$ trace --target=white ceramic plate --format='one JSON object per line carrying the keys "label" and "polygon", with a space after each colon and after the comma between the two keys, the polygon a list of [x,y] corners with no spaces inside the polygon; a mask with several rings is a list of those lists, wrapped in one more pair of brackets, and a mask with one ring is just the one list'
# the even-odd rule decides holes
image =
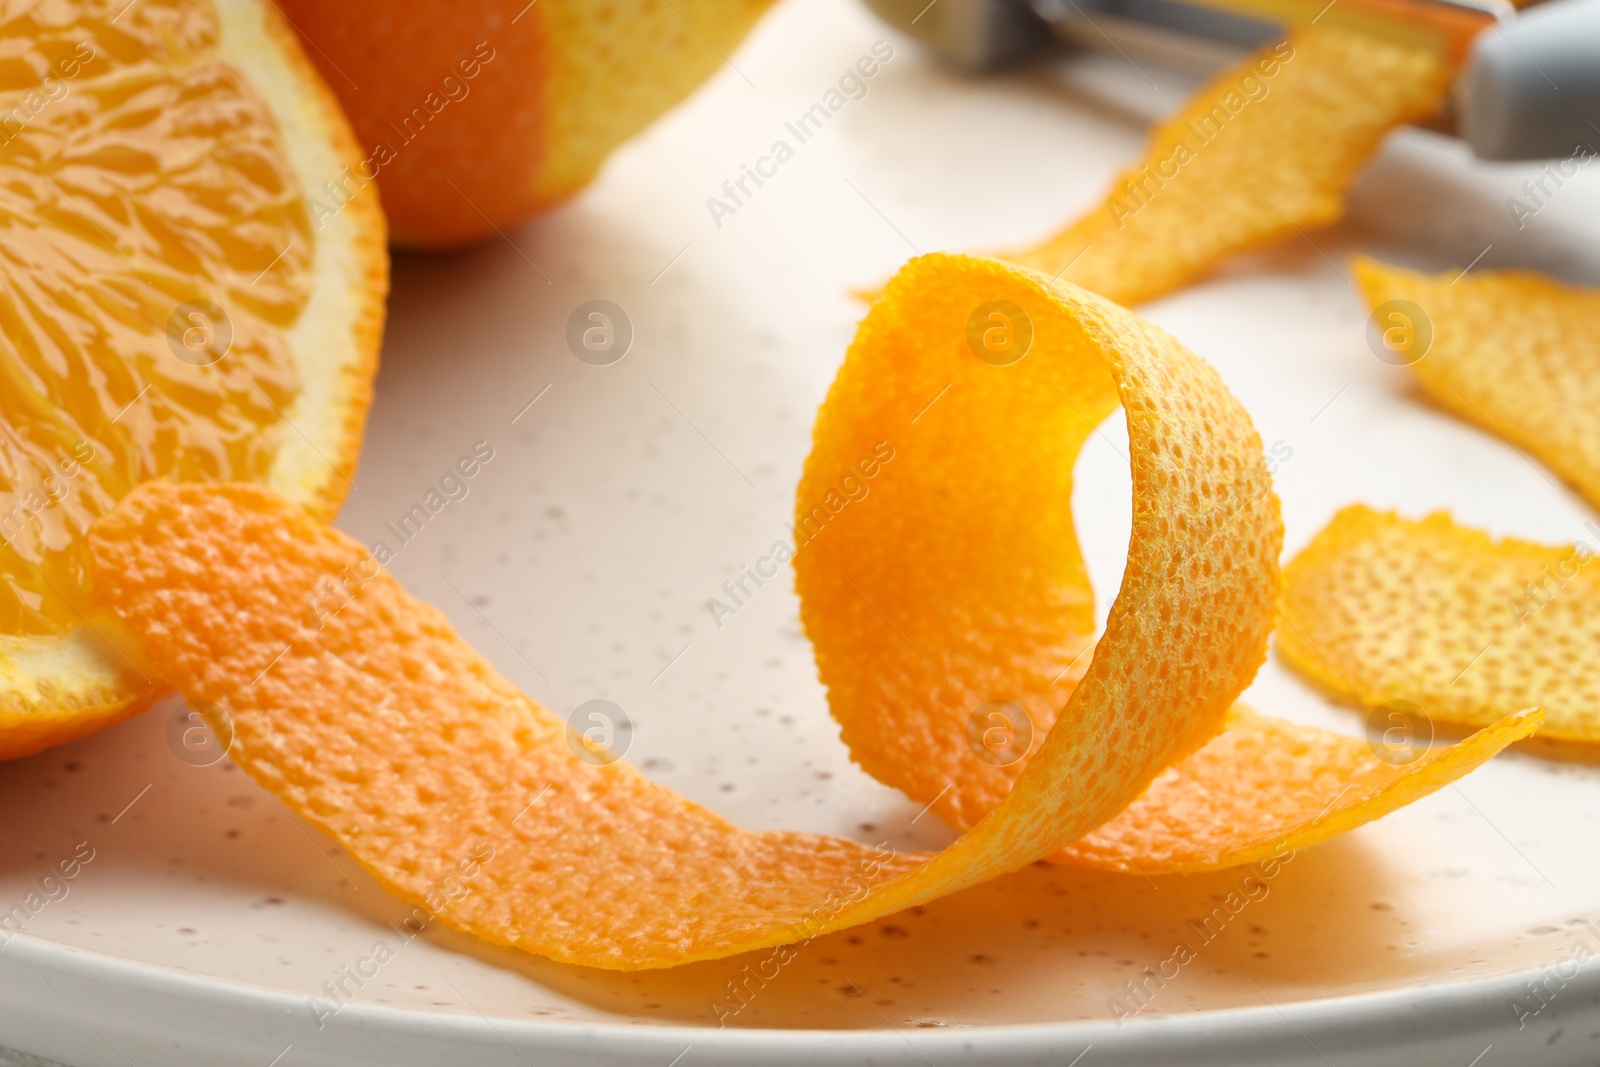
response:
{"label": "white ceramic plate", "polygon": [[[404,911],[330,841],[281,809],[226,763],[195,767],[174,755],[169,704],[116,729],[0,770],[0,905],[20,901],[83,842],[94,858],[0,950],[0,1042],[84,1067],[341,1064],[1054,1063],[1229,1064],[1593,1064],[1600,1055],[1600,970],[1567,962],[1600,950],[1600,772],[1523,750],[1372,827],[1297,856],[1258,898],[1203,939],[1195,930],[1239,882],[1237,874],[1146,880],[1038,867],[901,916],[809,943],[781,973],[749,981],[746,958],[633,976],[563,967],[434,930],[401,946],[393,925]],[[886,32],[849,0],[789,0],[704,92],[614,159],[600,182],[570,205],[502,240],[454,257],[399,259],[387,346],[357,491],[339,521],[364,541],[379,539],[478,440],[495,452],[467,490],[399,551],[392,569],[531,694],[562,713],[593,697],[616,701],[635,724],[628,756],[658,780],[754,828],[789,827],[936,848],[952,835],[852,766],[828,714],[786,575],[716,626],[704,602],[783,534],[814,413],[862,310],[845,289],[883,279],[916,249],[981,249],[1027,241],[1090,203],[1158,115],[1190,87],[1169,73],[1098,59],[979,83],[938,72],[903,41],[878,76],[719,228],[705,205]],[[1554,542],[1579,538],[1590,515],[1573,496],[1503,442],[1431,409],[1367,349],[1361,301],[1342,276],[1346,254],[1363,247],[1433,268],[1525,264],[1600,283],[1600,171],[1580,174],[1520,232],[1502,203],[1536,168],[1474,164],[1456,143],[1405,130],[1363,179],[1349,224],[1242,262],[1147,313],[1216,365],[1255,417],[1264,440],[1293,450],[1277,475],[1292,553],[1347,501],[1456,513],[1465,522]],[[1103,602],[1116,589],[1130,521],[1123,430],[1115,417],[1082,458],[1076,510]],[[636,334],[626,358],[605,368],[579,362],[564,343],[569,314],[597,297],[624,307]],[[1271,660],[1246,698],[1262,712],[1359,733],[1359,717],[1331,706]],[[1135,1002],[1125,987],[1184,941],[1198,958]],[[711,1025],[732,980],[752,990],[725,1030]],[[380,939],[398,951],[358,986],[353,978]],[[319,1018],[312,1001],[342,980],[349,1002]],[[1138,1015],[1116,1024],[1112,999]]]}

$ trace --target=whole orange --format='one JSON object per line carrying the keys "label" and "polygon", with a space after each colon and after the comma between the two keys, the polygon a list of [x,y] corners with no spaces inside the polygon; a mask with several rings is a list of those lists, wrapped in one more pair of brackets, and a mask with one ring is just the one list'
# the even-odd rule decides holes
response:
{"label": "whole orange", "polygon": [[346,111],[366,154],[362,164],[310,194],[313,219],[340,210],[341,202],[375,180],[397,243],[429,247],[461,245],[492,236],[584,187],[611,151],[684,97],[718,68],[772,0],[339,0],[278,0]]}

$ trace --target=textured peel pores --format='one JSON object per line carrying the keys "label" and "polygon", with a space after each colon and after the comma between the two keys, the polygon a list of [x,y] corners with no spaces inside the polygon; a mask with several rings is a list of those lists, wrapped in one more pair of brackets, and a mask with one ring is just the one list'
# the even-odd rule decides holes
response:
{"label": "textured peel pores", "polygon": [[[864,883],[916,865],[916,858],[884,856],[870,846],[802,834],[751,834],[650,781],[624,762],[591,766],[569,748],[566,723],[500,677],[434,608],[413,598],[350,537],[319,525],[269,490],[240,485],[205,487],[157,482],[138,489],[90,533],[97,596],[141,639],[148,666],[232,735],[231,759],[302,815],[338,840],[391,891],[463,931],[564,961],[624,969],[665,965],[798,939]],[[466,867],[466,892],[440,902],[441,887],[461,885]]]}
{"label": "textured peel pores", "polygon": [[[1276,498],[1261,481],[1261,445],[1248,416],[1212,369],[1159,329],[1097,296],[998,261],[929,255],[907,264],[871,309],[816,419],[813,447],[798,488],[795,567],[802,619],[845,741],[865,770],[927,804],[953,825],[971,826],[1009,798],[1056,809],[1049,831],[1065,844],[1113,816],[1161,770],[1219,733],[1232,700],[1248,685],[1263,659],[1277,591],[1281,529]],[[1085,439],[1120,402],[1127,414],[1135,509],[1124,582],[1097,646],[1093,594],[1076,541],[1071,506],[1074,462]],[[988,701],[1019,703],[1031,724],[1031,755],[1076,769],[1069,782],[995,762],[982,743]],[[996,329],[984,306],[1010,304],[1014,344],[1029,346],[1017,362],[996,366],[975,354],[968,322]],[[884,444],[895,451],[864,497],[817,526],[817,510]]]}
{"label": "textured peel pores", "polygon": [[1600,642],[1600,565],[1593,562],[1599,540],[1559,548],[1494,537],[1456,524],[1442,512],[1417,522],[1357,505],[1344,509],[1287,568],[1283,610],[1288,624],[1279,632],[1278,647],[1294,666],[1333,692],[1374,708],[1395,700],[1410,701],[1435,720],[1484,726],[1507,709],[1539,705],[1547,718],[1540,737],[1600,742],[1600,679],[1593,670],[1594,650]]}
{"label": "textured peel pores", "polygon": [[1449,94],[1455,65],[1433,48],[1393,41],[1346,29],[1325,26],[1300,28],[1284,42],[1264,48],[1212,79],[1176,114],[1155,128],[1142,160],[1117,178],[1103,203],[1041,245],[1003,256],[1129,305],[1152,299],[1200,279],[1227,256],[1333,223],[1343,214],[1345,193],[1391,128],[1437,113]]}
{"label": "textured peel pores", "polygon": [[[1040,331],[1033,362],[1112,367],[1120,374],[1138,446],[1151,454],[1136,480],[1135,553],[1113,626],[1072,699],[1085,710],[1048,740],[1005,802],[947,851],[934,857],[885,855],[866,845],[802,834],[748,832],[648,781],[623,762],[593,768],[572,754],[562,721],[501,679],[444,621],[375,565],[334,611],[316,612],[308,600],[343,573],[359,573],[365,550],[263,490],[150,484],[136,493],[91,533],[96,595],[142,642],[150,668],[194,699],[219,707],[230,718],[235,762],[339,840],[389,888],[408,900],[423,901],[480,842],[494,851],[467,895],[440,908],[442,920],[488,939],[570,962],[617,968],[663,966],[787,942],[902,909],[1047,856],[1127,805],[1165,765],[1207,741],[1263,657],[1277,575],[1278,523],[1270,499],[1239,511],[1212,507],[1206,494],[1238,490],[1253,475],[1257,446],[1247,418],[1213,372],[1152,326],[1089,294],[1050,290],[1041,279],[999,264],[935,257],[909,266],[865,324],[818,426],[825,452],[836,409],[863,369],[881,366],[880,344],[913,358],[922,339],[952,331],[959,346],[969,308],[948,298],[940,269],[974,292],[994,283],[1035,307]],[[904,346],[893,336],[906,318],[898,307],[938,313]],[[1178,620],[1202,621],[1207,605],[1231,620],[1168,630]],[[1195,492],[1165,492],[1174,475]],[[949,344],[927,357],[950,358]]]}
{"label": "textured peel pores", "polygon": [[[616,969],[662,967],[805,939],[916,905],[1052,855],[1128,808],[1173,762],[1207,751],[1263,658],[1278,589],[1279,511],[1257,472],[1260,444],[1245,413],[1212,370],[1154,326],[1096,296],[995,261],[931,255],[908,264],[868,314],[820,413],[798,500],[816,528],[796,542],[802,610],[835,711],[858,758],[882,749],[872,772],[890,778],[913,762],[910,737],[928,764],[971,770],[949,733],[975,697],[1018,691],[1040,718],[1032,755],[1022,772],[963,780],[958,808],[976,823],[943,853],[917,856],[813,834],[747,831],[647,779],[621,760],[598,766],[580,757],[564,722],[500,677],[431,607],[412,597],[356,543],[261,487],[146,484],[98,522],[89,536],[96,599],[141,645],[145,663],[232,735],[231,758],[255,779],[336,839],[391,891],[475,936],[563,961]],[[1085,669],[1088,593],[1065,509],[1077,443],[1118,398],[1128,412],[1135,515],[1124,582]],[[981,362],[967,341],[973,308],[1000,299],[1029,322],[1029,351],[1010,367]],[[1357,782],[1370,807],[1401,802],[1425,778],[1380,782]],[[1309,842],[1352,825],[1348,812],[1290,827]],[[1013,688],[1075,678],[1063,706]],[[880,457],[869,494],[858,491],[867,455]],[[1279,766],[1308,766],[1305,756],[1283,745]],[[1349,762],[1317,756],[1317,769],[1339,774]]]}
{"label": "textured peel pores", "polygon": [[1537,731],[1544,717],[1534,709],[1497,718],[1460,743],[1400,753],[1381,760],[1367,741],[1320,728],[1262,717],[1237,704],[1225,731],[1199,752],[1164,772],[1144,795],[1108,824],[1051,858],[1069,864],[1149,875],[1214,870],[1247,864],[1325,841],[1385,815],[1447,785],[1481,765],[1506,746]]}
{"label": "textured peel pores", "polygon": [[1380,327],[1423,328],[1429,334],[1409,368],[1429,395],[1449,411],[1540,459],[1595,506],[1600,507],[1600,291],[1569,286],[1535,272],[1489,271],[1428,276],[1359,256],[1353,264],[1356,281],[1371,308],[1388,308],[1393,300],[1408,302],[1415,312],[1401,306],[1399,319],[1387,313]]}
{"label": "textured peel pores", "polygon": [[[1254,429],[1210,368],[1156,329],[1078,290],[996,262],[929,256],[907,267],[866,321],[817,420],[814,445],[797,494],[795,563],[803,617],[843,738],[862,767],[962,829],[975,825],[1005,799],[1042,747],[1075,738],[1083,767],[1095,766],[1095,748],[1124,757],[1168,739],[1140,736],[1154,723],[1186,740],[1151,756],[1148,766],[1167,768],[1144,795],[1109,822],[1093,796],[1060,789],[1059,816],[1089,835],[1052,858],[1075,864],[1156,873],[1210,869],[1251,862],[1280,846],[1301,847],[1370,821],[1462,775],[1535,724],[1521,717],[1458,747],[1399,767],[1378,759],[1361,740],[1237,712],[1217,737],[1227,705],[1200,710],[1179,661],[1230,674],[1224,692],[1248,684],[1260,660],[1243,655],[1267,617],[1260,598],[1277,596],[1278,514]],[[1120,400],[1127,408],[1136,511],[1125,579],[1104,638],[1095,646],[1093,595],[1077,546],[1071,504],[1073,466],[1084,441]],[[967,326],[975,312],[1000,300],[1015,306],[1012,340],[1031,335],[1029,351],[1005,366],[1006,352],[979,359]],[[1103,354],[1099,344],[1060,344],[1075,337],[1136,337]],[[1215,643],[1233,642],[1241,658],[1229,659]]]}

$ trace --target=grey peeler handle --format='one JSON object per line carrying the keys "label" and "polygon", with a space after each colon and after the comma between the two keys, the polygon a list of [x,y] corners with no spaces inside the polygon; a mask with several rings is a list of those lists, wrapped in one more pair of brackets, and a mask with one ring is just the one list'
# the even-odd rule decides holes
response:
{"label": "grey peeler handle", "polygon": [[[1481,32],[1457,86],[1457,120],[1452,126],[1480,158],[1495,160],[1589,158],[1600,154],[1600,0],[1547,0]],[[1121,52],[1203,69],[1216,69],[1248,47],[1280,33],[1273,26],[1177,0],[864,0],[882,19],[915,37],[948,63],[971,72],[1005,67],[1060,40],[1090,44],[1109,42]]]}
{"label": "grey peeler handle", "polygon": [[1552,0],[1531,8],[1501,26],[1488,29],[1477,38],[1459,86],[1460,131],[1478,157],[1493,160],[1517,160],[1572,157],[1588,158],[1600,151],[1600,0]]}
{"label": "grey peeler handle", "polygon": [[987,72],[1005,67],[1040,49],[1050,38],[1048,29],[1025,0],[862,0],[883,21],[918,40],[944,62],[957,69],[972,73]]}

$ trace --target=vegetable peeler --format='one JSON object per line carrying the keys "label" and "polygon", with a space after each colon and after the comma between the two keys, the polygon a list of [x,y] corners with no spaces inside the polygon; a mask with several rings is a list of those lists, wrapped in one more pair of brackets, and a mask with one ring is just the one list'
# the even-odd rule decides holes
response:
{"label": "vegetable peeler", "polygon": [[931,0],[864,0],[880,18],[917,39],[948,64],[970,72],[993,71],[1061,47],[1115,51],[1133,62],[1144,59],[1205,74],[1220,70],[1250,50],[1282,37],[1286,25],[1336,25],[1397,39],[1430,42],[1462,62],[1451,109],[1429,125],[1461,137],[1480,159],[1521,160],[1575,157],[1585,161],[1600,151],[1600,0],[1545,0],[1517,9],[1504,0]]}

